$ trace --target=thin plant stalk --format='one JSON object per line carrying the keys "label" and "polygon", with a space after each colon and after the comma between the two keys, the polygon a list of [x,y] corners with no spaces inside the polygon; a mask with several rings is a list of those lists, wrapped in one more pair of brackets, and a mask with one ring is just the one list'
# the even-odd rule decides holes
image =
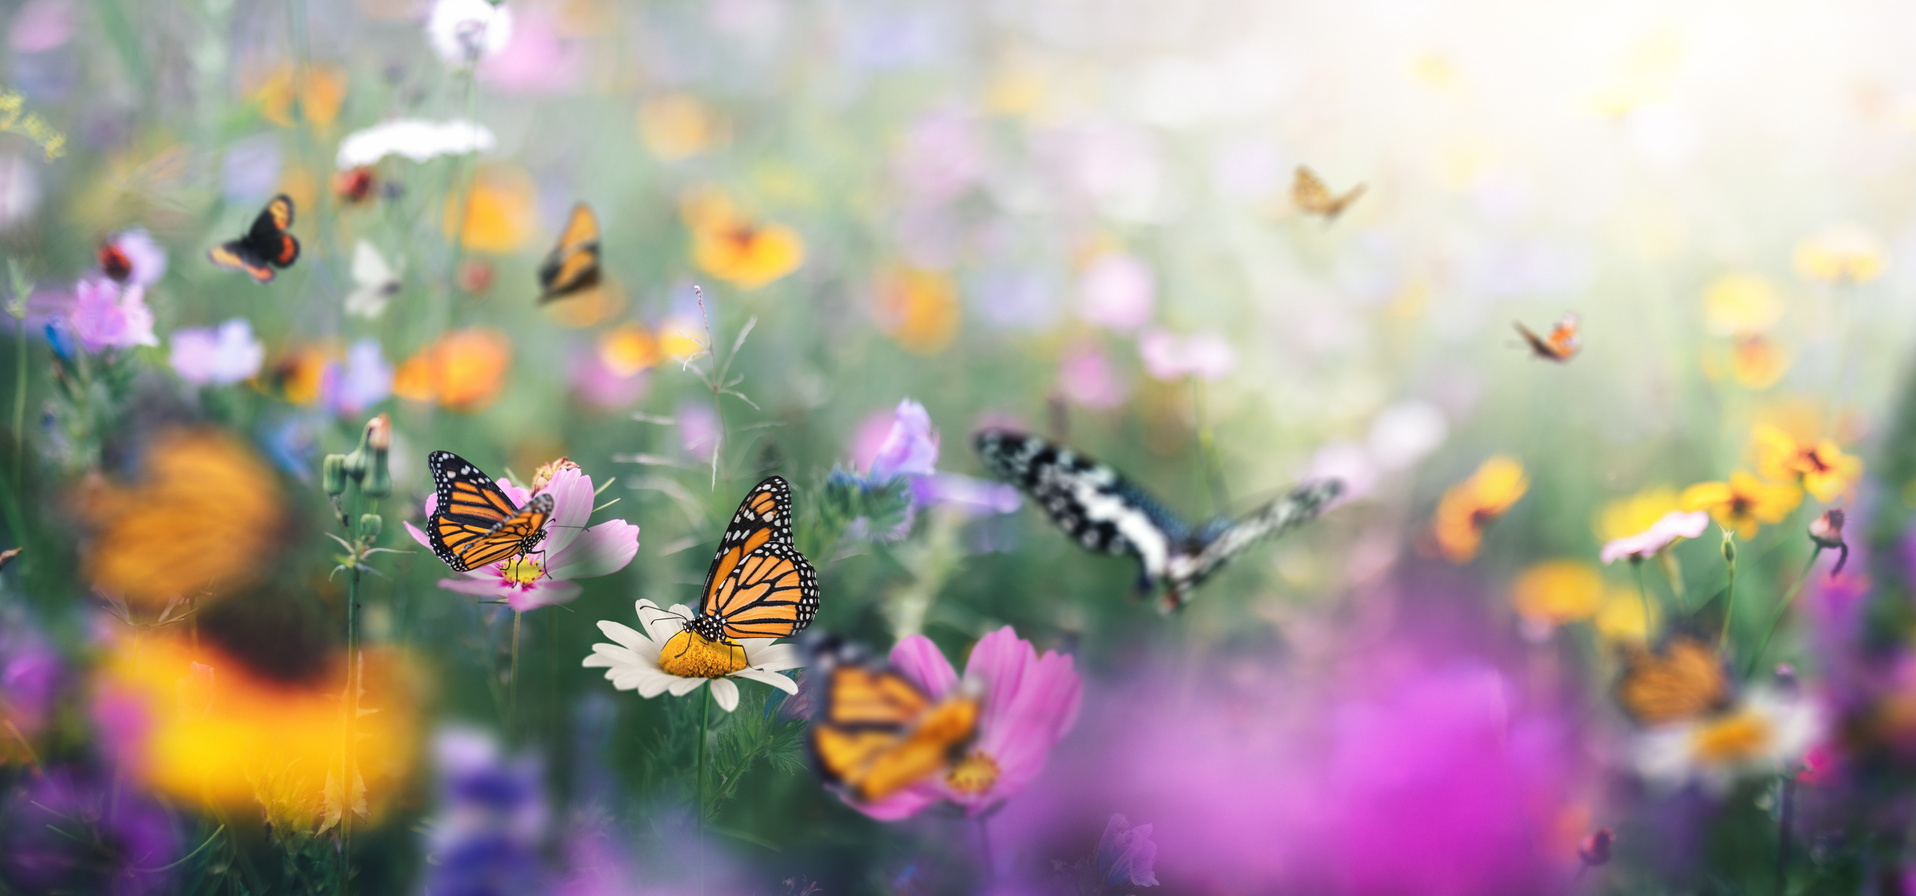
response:
{"label": "thin plant stalk", "polygon": [[1639,593],[1643,615],[1646,645],[1653,641],[1653,618],[1650,598],[1648,594],[1642,569],[1643,561],[1641,557],[1631,557],[1631,564]]}
{"label": "thin plant stalk", "polygon": [[21,304],[22,314],[16,320],[17,339],[16,344],[16,385],[13,415],[13,429],[15,437],[15,448],[13,462],[13,479],[15,496],[21,495],[23,487],[24,431],[24,415],[27,396],[27,344],[24,317],[24,297],[17,299]]}
{"label": "thin plant stalk", "polygon": [[1736,564],[1733,552],[1727,552],[1726,556],[1727,578],[1727,591],[1724,618],[1719,639],[1719,653],[1724,652],[1727,648],[1734,612],[1736,592],[1735,588]]}
{"label": "thin plant stalk", "polygon": [[[341,812],[340,816],[341,836],[340,852],[342,869],[340,881],[341,894],[348,892],[351,869],[351,840],[353,816],[353,800],[355,725],[358,712],[358,661],[356,629],[356,616],[360,579],[359,558],[355,558],[348,572],[348,599],[346,607],[346,658],[347,670],[343,709],[344,716],[340,788]],[[353,519],[357,519],[363,500],[355,489]]]}
{"label": "thin plant stalk", "polygon": [[511,643],[511,654],[508,684],[507,731],[509,739],[516,729],[517,684],[517,670],[519,665],[521,625],[523,613],[515,609],[513,620]]}
{"label": "thin plant stalk", "polygon": [[1775,871],[1775,891],[1778,896],[1786,896],[1787,888],[1787,874],[1790,850],[1790,836],[1794,806],[1794,777],[1787,769],[1779,785],[1778,843],[1777,861]]}
{"label": "thin plant stalk", "polygon": [[1202,476],[1211,500],[1213,513],[1224,513],[1228,510],[1227,492],[1220,467],[1214,435],[1206,408],[1204,381],[1194,375],[1191,380]]}
{"label": "thin plant stalk", "polygon": [[1746,679],[1754,677],[1761,664],[1769,643],[1782,618],[1792,605],[1793,601],[1812,573],[1821,554],[1826,549],[1818,543],[1814,549],[1801,574],[1776,607],[1747,669],[1745,675]]}
{"label": "thin plant stalk", "polygon": [[985,869],[987,883],[995,883],[997,878],[994,852],[988,828],[988,814],[980,814],[974,818],[975,827],[981,854],[981,860]]}
{"label": "thin plant stalk", "polygon": [[700,723],[695,798],[696,829],[699,854],[699,878],[701,895],[705,890],[705,816],[706,810],[704,798],[705,787],[707,742],[709,738],[710,709],[713,702],[709,685],[700,689],[702,706]]}

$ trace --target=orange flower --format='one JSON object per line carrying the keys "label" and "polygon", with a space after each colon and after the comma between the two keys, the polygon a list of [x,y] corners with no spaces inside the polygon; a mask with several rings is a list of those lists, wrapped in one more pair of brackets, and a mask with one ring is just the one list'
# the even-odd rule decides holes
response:
{"label": "orange flower", "polygon": [[510,340],[502,331],[474,328],[449,333],[401,364],[395,372],[393,391],[399,397],[415,401],[435,401],[447,408],[460,411],[474,411],[487,406],[497,398],[503,387],[512,352]]}
{"label": "orange flower", "polygon": [[1592,565],[1572,560],[1555,560],[1532,565],[1513,582],[1511,597],[1513,606],[1526,623],[1546,632],[1560,625],[1590,618],[1600,610],[1606,592],[1599,572]]}
{"label": "orange flower", "polygon": [[705,104],[690,94],[670,94],[649,99],[640,105],[638,116],[638,128],[642,141],[662,161],[675,161],[700,154],[724,138],[725,125]]}
{"label": "orange flower", "polygon": [[1477,554],[1485,528],[1520,499],[1527,490],[1528,482],[1522,464],[1514,458],[1498,454],[1486,460],[1471,477],[1447,491],[1440,502],[1432,521],[1432,533],[1443,556],[1455,563],[1467,562]]}
{"label": "orange flower", "polygon": [[1780,380],[1790,367],[1790,359],[1787,352],[1775,341],[1761,333],[1742,333],[1733,338],[1729,358],[1729,368],[1734,379],[1745,388],[1759,391],[1770,387]]}
{"label": "orange flower", "polygon": [[643,326],[628,323],[615,328],[601,337],[597,346],[601,362],[610,371],[620,377],[630,377],[655,365],[661,357],[659,341]]}
{"label": "orange flower", "polygon": [[289,128],[296,123],[294,104],[298,104],[298,118],[310,122],[317,128],[325,128],[336,120],[347,90],[348,78],[344,69],[329,65],[308,65],[302,82],[295,88],[295,66],[282,63],[265,79],[254,93],[254,99],[259,102],[261,115],[276,125]]}
{"label": "orange flower", "polygon": [[1844,454],[1833,441],[1826,439],[1800,441],[1782,428],[1767,424],[1759,424],[1752,431],[1759,473],[1769,478],[1784,481],[1800,480],[1803,487],[1819,501],[1827,503],[1851,489],[1862,476],[1863,464],[1859,458]]}
{"label": "orange flower", "polygon": [[1739,539],[1747,541],[1756,535],[1761,525],[1781,522],[1801,502],[1801,490],[1794,484],[1770,484],[1742,471],[1732,473],[1728,482],[1707,482],[1694,485],[1685,490],[1680,499],[1685,511],[1706,510],[1722,528],[1734,531]]}
{"label": "orange flower", "polygon": [[462,194],[464,198],[464,220],[461,240],[464,246],[472,250],[504,254],[518,250],[531,238],[535,229],[536,186],[525,170],[507,166],[494,166],[479,169],[469,190],[463,194],[456,190],[446,200],[444,220],[446,233],[450,238],[461,215]]}
{"label": "orange flower", "polygon": [[958,334],[959,306],[956,287],[948,276],[930,271],[907,270],[885,278],[878,287],[875,312],[881,329],[907,350],[920,355],[934,355],[948,347]]}
{"label": "orange flower", "polygon": [[294,349],[276,361],[265,374],[263,386],[268,391],[277,394],[289,403],[297,405],[311,405],[319,399],[326,368],[336,360],[337,353],[315,345],[306,345]]}
{"label": "orange flower", "polygon": [[690,196],[682,203],[681,214],[692,230],[693,261],[699,269],[744,290],[758,289],[795,271],[804,261],[804,244],[796,232],[783,224],[754,222],[744,215],[728,198],[714,191],[701,191]]}

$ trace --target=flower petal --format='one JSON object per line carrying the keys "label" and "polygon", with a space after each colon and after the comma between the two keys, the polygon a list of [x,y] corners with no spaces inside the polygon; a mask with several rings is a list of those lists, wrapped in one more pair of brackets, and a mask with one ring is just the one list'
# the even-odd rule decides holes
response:
{"label": "flower petal", "polygon": [[440,588],[458,593],[499,600],[507,600],[519,591],[517,587],[498,577],[473,577],[462,579],[440,579],[437,584]]}
{"label": "flower petal", "polygon": [[798,684],[791,678],[773,671],[749,667],[733,673],[733,676],[759,682],[764,683],[793,695],[798,694]]}
{"label": "flower petal", "polygon": [[563,547],[555,548],[549,556],[547,571],[550,576],[559,579],[574,579],[604,576],[624,568],[636,556],[640,527],[622,520],[611,520],[580,532],[576,530],[556,530],[576,533]]}
{"label": "flower petal", "polygon": [[768,672],[777,672],[804,666],[803,656],[795,646],[788,644],[775,644],[767,639],[749,639],[740,642],[746,653],[747,662],[751,667]]}
{"label": "flower petal", "polygon": [[916,814],[939,800],[941,791],[928,783],[920,783],[899,791],[881,800],[865,803],[840,795],[848,805],[871,818],[882,821],[896,821]]}
{"label": "flower petal", "polygon": [[543,607],[567,603],[577,598],[583,592],[583,586],[573,582],[547,579],[538,581],[527,587],[516,589],[507,598],[507,605],[516,612],[524,612]]}
{"label": "flower petal", "polygon": [[957,672],[934,644],[922,635],[912,635],[898,642],[890,652],[890,662],[894,669],[916,684],[934,699],[942,698],[956,686]]}
{"label": "flower petal", "polygon": [[568,467],[554,474],[544,491],[554,497],[554,510],[551,518],[548,550],[555,556],[562,553],[581,533],[590,517],[594,498],[591,479],[575,468]]}
{"label": "flower petal", "polygon": [[708,681],[704,678],[684,678],[674,676],[670,686],[666,689],[674,696],[684,696]]}
{"label": "flower petal", "polygon": [[[427,534],[410,522],[402,520],[402,525],[407,532],[421,545],[430,548],[430,543]],[[430,497],[427,504],[431,505],[433,502]],[[429,505],[427,513],[430,515],[431,509]]]}
{"label": "flower petal", "polygon": [[622,623],[608,620],[602,620],[597,623],[598,628],[608,637],[638,654],[656,654],[660,648],[654,640]]}
{"label": "flower petal", "polygon": [[739,701],[739,692],[735,683],[728,678],[717,678],[711,680],[712,695],[719,707],[727,712],[735,711]]}

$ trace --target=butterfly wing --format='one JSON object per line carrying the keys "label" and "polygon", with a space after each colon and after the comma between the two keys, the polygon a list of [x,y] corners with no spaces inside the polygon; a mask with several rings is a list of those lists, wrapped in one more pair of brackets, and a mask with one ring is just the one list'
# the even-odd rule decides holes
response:
{"label": "butterfly wing", "polygon": [[820,600],[815,570],[795,547],[790,517],[793,496],[786,480],[772,475],[749,491],[725,532],[704,583],[698,617],[694,621],[708,638],[715,634],[731,639],[788,637],[803,630],[815,616]]}
{"label": "butterfly wing", "polygon": [[1184,593],[1205,581],[1235,555],[1259,540],[1280,535],[1317,518],[1343,491],[1343,483],[1333,478],[1300,484],[1283,496],[1241,519],[1231,523],[1207,537],[1198,538],[1174,549],[1168,562],[1167,581],[1164,609],[1173,610],[1182,605]]}
{"label": "butterfly wing", "polygon": [[1579,318],[1574,312],[1564,316],[1552,329],[1547,340],[1560,360],[1568,360],[1580,350],[1580,339]]}
{"label": "butterfly wing", "polygon": [[1696,639],[1681,637],[1672,640],[1656,653],[1641,649],[1626,657],[1625,671],[1617,686],[1616,697],[1621,707],[1640,724],[1653,726],[1699,717],[1726,705],[1730,695],[1730,685],[1721,660],[1715,651]]}
{"label": "butterfly wing", "polygon": [[940,771],[975,733],[979,712],[977,700],[962,695],[936,703],[913,683],[899,674],[851,658],[825,663],[825,690],[821,709],[811,728],[811,745],[814,761],[825,780],[863,801],[880,800]]}
{"label": "butterfly wing", "polygon": [[438,557],[456,571],[466,571],[490,565],[527,552],[543,537],[543,527],[553,511],[553,500],[549,494],[534,495],[525,508],[518,508],[490,477],[452,452],[434,451],[427,457],[436,488],[436,507],[427,525],[428,543]]}
{"label": "butterfly wing", "polygon": [[540,303],[550,302],[589,289],[600,281],[599,253],[600,233],[596,217],[588,205],[580,203],[575,206],[557,245],[541,265],[537,275],[542,291]]}
{"label": "butterfly wing", "polygon": [[251,252],[242,239],[224,243],[209,250],[208,257],[214,264],[224,268],[244,271],[259,283],[267,283],[274,279],[275,273],[265,260]]}
{"label": "butterfly wing", "polygon": [[288,268],[297,260],[300,250],[299,242],[287,231],[294,218],[293,201],[282,193],[269,202],[256,218],[246,234],[240,238],[220,244],[207,252],[209,259],[219,266],[245,272],[261,283],[270,282],[274,277],[273,268]]}
{"label": "butterfly wing", "polygon": [[1344,211],[1367,191],[1367,185],[1360,183],[1341,196],[1335,195],[1318,175],[1307,167],[1300,165],[1295,172],[1292,193],[1293,203],[1304,212],[1324,216],[1327,224],[1336,220]]}
{"label": "butterfly wing", "polygon": [[1032,435],[1008,430],[987,430],[976,434],[975,447],[989,470],[1026,492],[1069,537],[1088,550],[1111,554],[1130,553],[1141,563],[1141,586],[1148,590],[1164,579],[1173,548],[1191,536],[1189,526],[1111,468],[1065,447]]}

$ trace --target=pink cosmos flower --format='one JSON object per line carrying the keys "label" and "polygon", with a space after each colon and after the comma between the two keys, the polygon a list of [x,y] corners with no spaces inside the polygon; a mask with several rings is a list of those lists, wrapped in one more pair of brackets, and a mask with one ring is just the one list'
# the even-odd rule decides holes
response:
{"label": "pink cosmos flower", "polygon": [[1651,557],[1668,547],[1680,538],[1695,538],[1702,534],[1709,524],[1709,515],[1703,511],[1689,512],[1672,511],[1658,520],[1647,531],[1611,541],[1602,548],[1601,558],[1605,565],[1623,557],[1638,561]]}
{"label": "pink cosmos flower", "polygon": [[570,377],[573,393],[580,401],[597,410],[608,411],[630,406],[645,395],[649,382],[648,371],[621,372],[608,365],[599,351],[583,351],[574,354],[570,370]]}
{"label": "pink cosmos flower", "polygon": [[1209,381],[1219,380],[1230,374],[1236,363],[1235,352],[1222,335],[1208,332],[1182,336],[1167,331],[1151,329],[1140,335],[1139,348],[1146,371],[1160,381],[1175,381],[1190,376]]}
{"label": "pink cosmos flower", "polygon": [[1079,283],[1079,313],[1086,321],[1115,330],[1134,330],[1148,322],[1154,304],[1155,288],[1152,272],[1147,265],[1133,256],[1119,252],[1109,252],[1094,259],[1085,268]]}
{"label": "pink cosmos flower", "polygon": [[250,378],[258,373],[264,358],[264,347],[253,335],[249,322],[243,318],[233,318],[216,328],[184,328],[174,331],[171,337],[170,365],[185,381],[200,386],[233,384]]}
{"label": "pink cosmos flower", "polygon": [[[628,565],[637,553],[640,527],[623,520],[611,520],[586,529],[595,499],[592,479],[576,467],[567,467],[554,474],[544,491],[554,497],[554,508],[545,539],[531,555],[463,573],[464,578],[441,579],[438,586],[450,591],[505,602],[515,613],[565,603],[577,598],[584,588],[574,580],[613,574]],[[518,505],[523,507],[533,494],[501,478],[496,484]],[[408,521],[403,525],[416,541],[429,546],[427,534]],[[436,506],[436,497],[428,497],[425,510],[428,517]]]}
{"label": "pink cosmos flower", "polygon": [[[941,800],[956,804],[974,816],[1023,791],[1041,772],[1052,749],[1074,725],[1079,711],[1082,688],[1072,657],[1048,651],[1040,657],[1030,642],[1019,639],[1008,625],[982,638],[973,649],[963,677],[967,687],[977,687],[982,695],[977,734],[966,755],[947,774],[923,781],[882,800],[853,806],[873,818],[890,821],[910,816]],[[892,667],[935,699],[941,699],[961,686],[955,669],[929,639],[915,635],[900,641],[889,654]]]}
{"label": "pink cosmos flower", "polygon": [[1129,387],[1116,370],[1105,352],[1094,344],[1084,344],[1067,350],[1060,365],[1059,376],[1059,389],[1066,399],[1076,404],[1093,409],[1107,409],[1121,405],[1130,394]]}
{"label": "pink cosmos flower", "polygon": [[96,352],[109,347],[157,346],[159,342],[153,331],[154,318],[144,301],[143,287],[135,285],[122,290],[117,284],[105,279],[85,279],[76,284],[74,302],[69,318],[72,330],[87,351]]}
{"label": "pink cosmos flower", "polygon": [[166,250],[158,244],[144,228],[135,228],[116,235],[106,244],[123,259],[126,265],[122,282],[130,285],[149,286],[157,282],[163,275],[167,266]]}

